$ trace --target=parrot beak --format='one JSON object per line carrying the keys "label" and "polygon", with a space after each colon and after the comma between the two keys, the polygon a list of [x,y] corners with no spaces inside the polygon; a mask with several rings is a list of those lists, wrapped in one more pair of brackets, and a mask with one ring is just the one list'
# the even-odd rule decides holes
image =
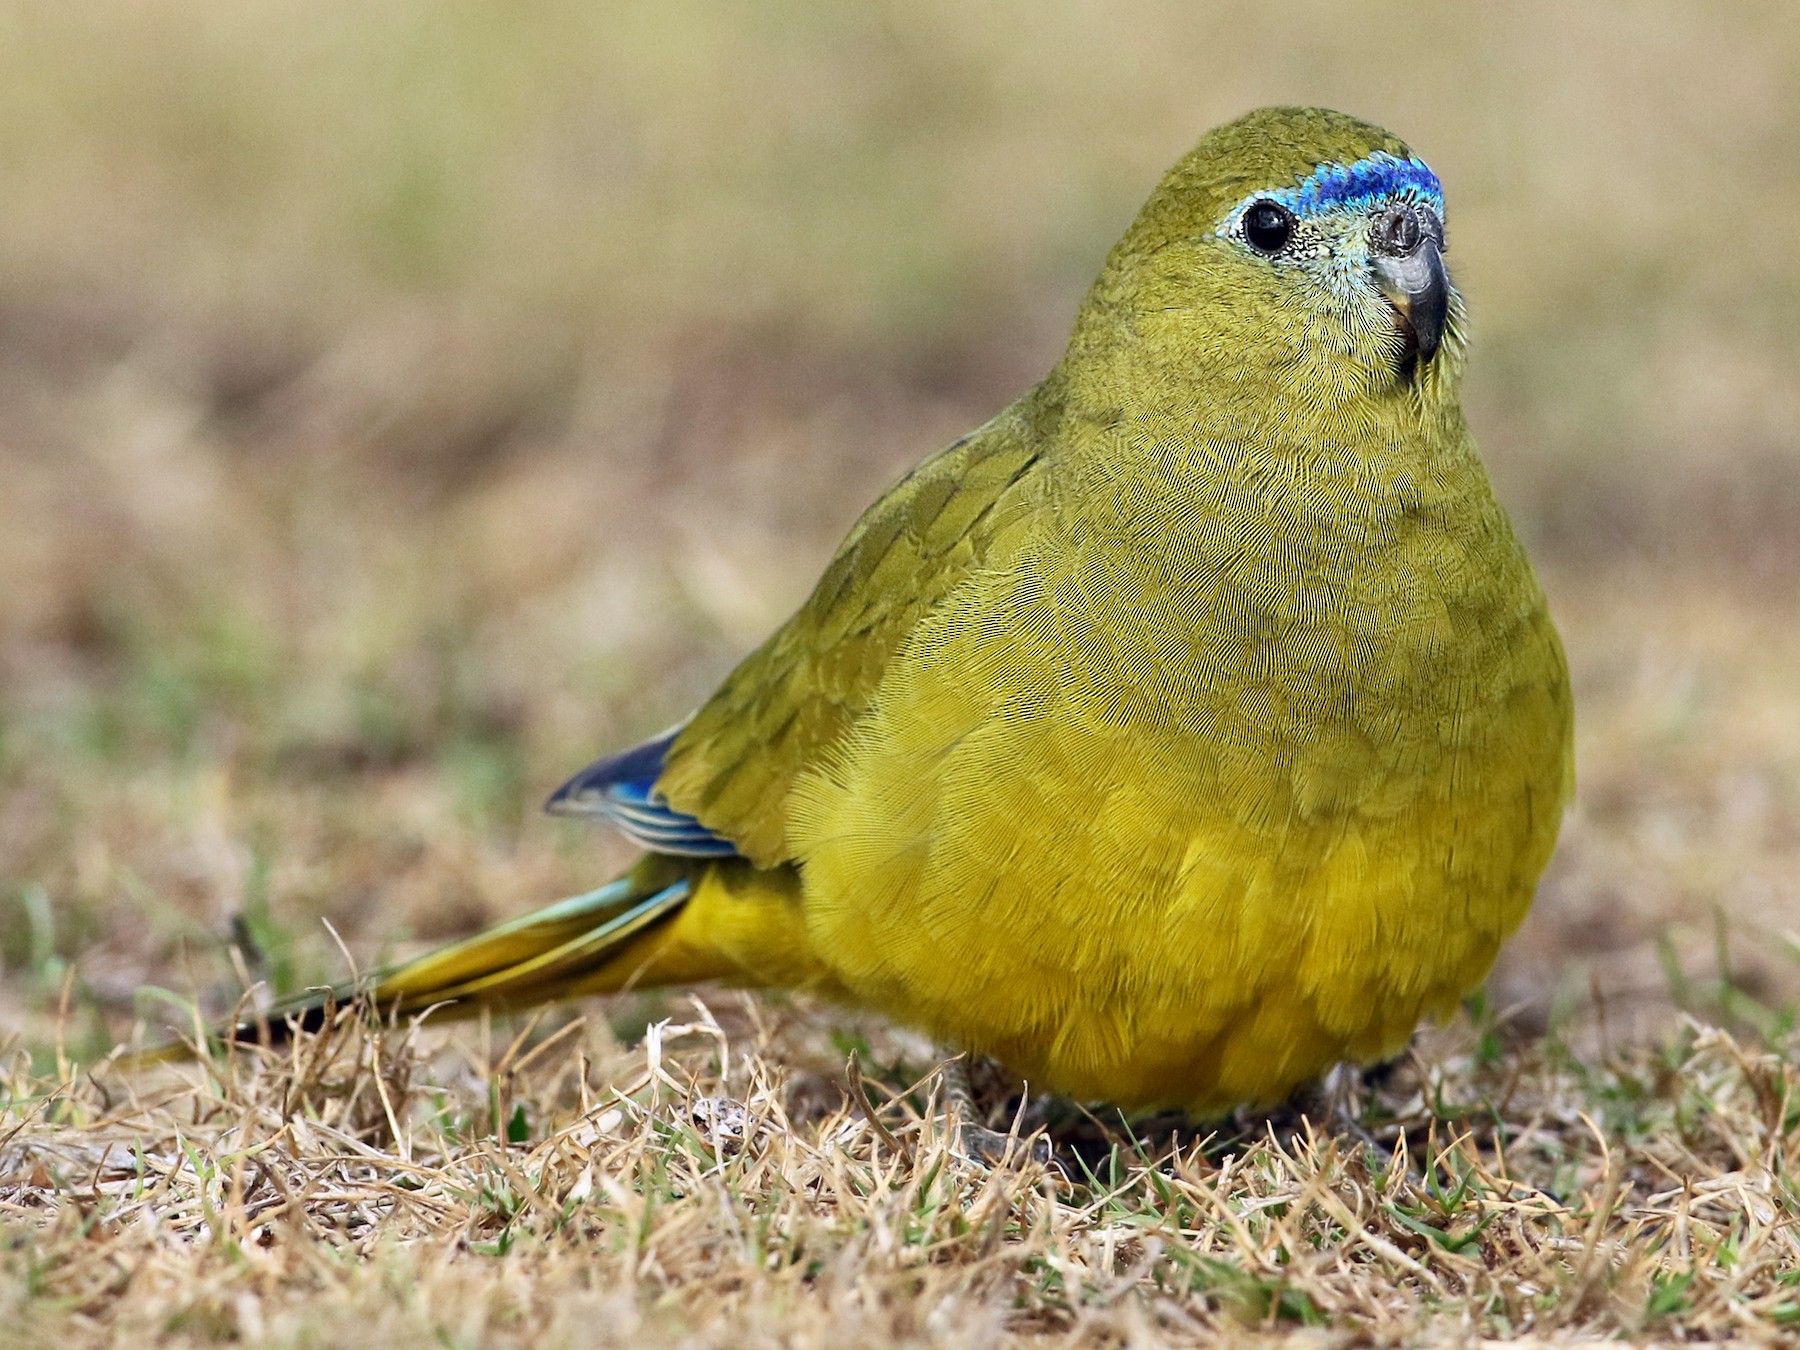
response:
{"label": "parrot beak", "polygon": [[1448,315],[1450,286],[1442,255],[1442,225],[1430,210],[1412,203],[1397,202],[1377,217],[1370,233],[1370,251],[1375,282],[1410,332],[1418,359],[1429,363],[1440,347]]}

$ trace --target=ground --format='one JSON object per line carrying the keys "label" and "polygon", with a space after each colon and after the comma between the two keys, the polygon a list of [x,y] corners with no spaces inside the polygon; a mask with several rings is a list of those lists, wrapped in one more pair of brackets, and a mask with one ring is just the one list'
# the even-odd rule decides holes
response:
{"label": "ground", "polygon": [[[0,25],[0,1305],[22,1343],[950,1345],[1775,1338],[1800,1314],[1790,1136],[1800,972],[1800,384],[1799,36],[1784,4],[1397,10],[1353,25],[1327,5],[1074,7],[620,5],[135,3],[17,7]],[[295,1052],[127,1076],[103,1060],[117,1041],[228,1012],[250,984],[304,988],[589,886],[630,857],[618,839],[535,811],[567,772],[680,716],[799,599],[858,508],[915,459],[987,417],[1052,362],[1079,289],[1158,172],[1212,122],[1278,99],[1347,106],[1407,134],[1448,184],[1452,265],[1475,316],[1468,413],[1550,595],[1577,681],[1579,791],[1535,910],[1478,1000],[1365,1087],[1362,1140],[1313,1132],[1292,1112],[1213,1125],[1085,1117],[1065,1103],[1027,1103],[1057,1155],[976,1168],[945,1151],[930,1048],[877,1022],[793,998],[672,993],[451,1030],[344,1026]],[[993,1124],[1010,1118],[1013,1085],[986,1074]]]}

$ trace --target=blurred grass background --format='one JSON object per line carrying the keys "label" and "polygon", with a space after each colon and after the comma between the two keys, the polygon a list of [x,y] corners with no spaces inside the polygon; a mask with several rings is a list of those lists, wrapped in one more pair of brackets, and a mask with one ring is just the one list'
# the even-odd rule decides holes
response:
{"label": "blurred grass background", "polygon": [[291,984],[343,972],[322,915],[362,960],[587,886],[625,856],[615,840],[535,816],[544,793],[589,757],[673,721],[797,602],[860,507],[905,467],[1004,404],[1054,362],[1077,297],[1157,176],[1209,126],[1263,102],[1326,103],[1391,125],[1435,165],[1451,196],[1452,264],[1475,316],[1468,410],[1557,606],[1579,680],[1581,796],[1537,912],[1496,977],[1495,1001],[1544,1017],[1599,996],[1610,1034],[1653,1028],[1675,1003],[1768,1025],[1800,989],[1800,600],[1800,14],[1782,0],[1473,6],[1079,0],[1058,4],[467,0],[13,3],[0,8],[0,1026],[41,1038],[67,982],[88,1041],[124,1031],[141,983],[229,1005],[237,941],[253,973]]}

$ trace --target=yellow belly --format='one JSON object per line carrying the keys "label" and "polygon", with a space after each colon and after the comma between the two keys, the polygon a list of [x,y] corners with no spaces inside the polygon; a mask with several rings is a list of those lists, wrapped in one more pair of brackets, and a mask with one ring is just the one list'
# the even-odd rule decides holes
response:
{"label": "yellow belly", "polygon": [[1143,803],[1114,802],[1114,811],[1087,818],[1044,810],[1043,789],[1008,783],[1020,814],[993,814],[994,852],[935,849],[926,841],[896,850],[875,866],[866,821],[817,844],[805,866],[807,944],[850,994],[953,1045],[995,1055],[1044,1090],[1131,1107],[1174,1106],[1202,1112],[1279,1098],[1343,1058],[1367,1062],[1398,1052],[1421,1016],[1442,1014],[1484,977],[1502,941],[1525,914],[1543,849],[1533,843],[1522,793],[1516,812],[1485,811],[1477,821],[1422,810],[1382,819],[1294,823],[1267,836],[1202,814],[1147,816]]}

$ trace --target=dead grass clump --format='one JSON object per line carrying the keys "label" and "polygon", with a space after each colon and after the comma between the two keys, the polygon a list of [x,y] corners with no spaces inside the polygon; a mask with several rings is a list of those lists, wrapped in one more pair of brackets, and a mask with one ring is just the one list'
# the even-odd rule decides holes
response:
{"label": "dead grass clump", "polygon": [[1225,1343],[1328,1326],[1399,1341],[1429,1328],[1492,1336],[1732,1335],[1800,1320],[1793,1139],[1800,1077],[1789,1061],[1689,1023],[1671,1047],[1587,1064],[1555,1051],[1496,1061],[1478,1041],[1402,1066],[1377,1085],[1365,1112],[1377,1149],[1262,1120],[1208,1135],[1144,1137],[1094,1119],[1052,1127],[1058,1162],[1046,1167],[1025,1149],[991,1169],[965,1161],[930,1108],[936,1080],[885,1097],[873,1120],[830,1082],[783,1064],[807,1057],[805,1021],[770,1028],[748,1003],[713,1012],[696,1000],[689,1022],[656,1024],[631,1051],[579,1020],[535,1044],[522,1036],[492,1059],[425,1031],[371,1027],[347,1013],[329,1033],[278,1052],[235,1051],[146,1083],[64,1067],[60,1082],[11,1066],[0,1152],[6,1246],[0,1288],[34,1335],[99,1343],[241,1339],[272,1343],[515,1344],[763,1344]]}

